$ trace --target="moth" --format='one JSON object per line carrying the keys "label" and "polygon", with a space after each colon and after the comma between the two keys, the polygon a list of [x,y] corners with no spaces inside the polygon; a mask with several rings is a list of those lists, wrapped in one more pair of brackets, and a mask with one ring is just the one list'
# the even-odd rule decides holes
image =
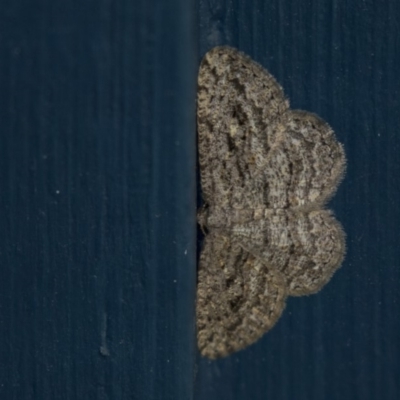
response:
{"label": "moth", "polygon": [[334,193],[344,174],[346,162],[343,147],[336,139],[334,133],[328,124],[312,113],[291,109],[281,87],[267,70],[236,49],[228,47],[215,47],[207,53],[201,63],[198,79],[197,118],[200,174],[204,205],[198,212],[198,223],[206,234],[199,261],[196,310],[198,347],[203,356],[213,359],[226,356],[253,343],[274,326],[284,309],[287,297],[307,295],[318,292],[328,281],[341,264],[345,253],[345,239],[342,227],[325,205]]}

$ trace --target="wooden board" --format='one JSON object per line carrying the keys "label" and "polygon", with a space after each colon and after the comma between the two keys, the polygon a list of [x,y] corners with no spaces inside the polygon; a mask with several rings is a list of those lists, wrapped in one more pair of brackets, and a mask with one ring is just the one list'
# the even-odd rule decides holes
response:
{"label": "wooden board", "polygon": [[[400,34],[398,19],[400,6],[397,1],[265,0],[231,1],[139,0],[64,2],[13,0],[0,3],[0,399],[94,399],[167,399],[388,400],[400,398],[400,314],[397,310],[400,300],[400,116],[399,109],[400,79],[398,74]],[[314,111],[330,123],[345,146],[348,159],[347,175],[330,205],[346,229],[348,250],[344,265],[324,290],[315,296],[291,299],[278,325],[253,347],[224,360],[211,362],[200,358],[196,350],[194,311],[196,272],[196,172],[195,97],[197,70],[202,55],[213,46],[223,44],[237,47],[268,68],[284,88],[294,108]]]}
{"label": "wooden board", "polygon": [[196,53],[193,43],[193,4],[183,1],[170,1],[164,4],[157,1],[19,1],[0,3],[0,188],[0,286],[0,399],[189,399],[193,394],[194,342],[194,310],[196,247],[195,107]]}
{"label": "wooden board", "polygon": [[348,160],[347,174],[336,195],[330,203],[347,234],[347,255],[342,268],[319,294],[303,298],[291,298],[283,316],[275,328],[254,346],[230,358],[215,362],[200,360],[196,383],[196,400],[232,399],[327,400],[356,399],[397,399],[400,395],[400,314],[397,310],[400,299],[400,161],[400,115],[399,111],[400,79],[398,72],[400,36],[398,20],[400,5],[394,1],[307,1],[253,0],[245,2],[216,0],[199,2],[199,60],[204,53],[216,45],[227,44],[240,49],[265,66],[280,82],[291,102],[292,107],[315,112],[331,124],[339,140],[344,143]]}

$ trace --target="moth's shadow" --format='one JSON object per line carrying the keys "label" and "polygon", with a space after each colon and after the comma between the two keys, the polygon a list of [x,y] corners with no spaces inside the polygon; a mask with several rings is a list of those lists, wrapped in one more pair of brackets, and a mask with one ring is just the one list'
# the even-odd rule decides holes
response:
{"label": "moth's shadow", "polygon": [[[200,226],[197,222],[197,213],[199,209],[203,206],[204,202],[202,198],[202,194],[200,176],[199,154],[196,150],[196,194],[197,192],[196,201],[196,218],[197,238],[196,255],[197,267],[199,262],[200,254],[203,244],[205,235]],[[198,139],[198,133],[196,128],[196,134]],[[197,139],[195,143],[198,143]]]}

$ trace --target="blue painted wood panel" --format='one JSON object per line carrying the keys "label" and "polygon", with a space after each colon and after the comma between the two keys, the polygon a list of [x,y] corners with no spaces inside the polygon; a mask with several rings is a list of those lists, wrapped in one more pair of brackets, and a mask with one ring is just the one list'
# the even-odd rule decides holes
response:
{"label": "blue painted wood panel", "polygon": [[196,270],[196,223],[195,128],[196,52],[194,45],[194,4],[187,1],[83,1],[17,0],[0,4],[0,340],[0,398],[5,400],[86,399],[189,399],[193,394],[194,338],[194,301]]}
{"label": "blue painted wood panel", "polygon": [[348,165],[346,177],[330,204],[347,233],[347,255],[343,265],[326,287],[317,295],[290,299],[285,312],[275,328],[253,347],[230,358],[215,362],[200,360],[196,383],[196,400],[210,399],[336,400],[347,399],[373,400],[378,399],[393,400],[400,397],[400,314],[397,310],[400,303],[400,100],[400,54],[399,3],[395,1],[356,0],[351,2],[326,0],[282,1],[278,0],[222,1],[199,1],[199,42],[200,56],[215,45],[226,44],[239,48],[266,67],[282,85],[293,107],[314,112],[330,123],[346,150]]}
{"label": "blue painted wood panel", "polygon": [[[94,1],[6,0],[0,6],[0,399],[163,399],[394,400],[400,397],[400,290],[400,151],[399,4],[395,0],[377,1],[288,0],[208,1],[107,0]],[[349,164],[346,177],[330,204],[347,232],[348,253],[342,268],[319,295],[291,299],[281,320],[259,343],[225,360],[211,362],[200,358],[196,350],[194,316],[196,265],[196,194],[195,95],[198,64],[207,49],[222,44],[234,45],[268,68],[283,86],[293,107],[315,112],[329,122],[346,149]]]}

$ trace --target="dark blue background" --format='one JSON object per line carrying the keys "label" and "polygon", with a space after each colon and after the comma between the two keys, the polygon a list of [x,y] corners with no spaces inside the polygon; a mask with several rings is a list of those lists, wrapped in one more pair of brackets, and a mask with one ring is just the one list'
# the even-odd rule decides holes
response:
{"label": "dark blue background", "polygon": [[225,360],[214,362],[200,361],[196,384],[196,399],[351,400],[394,400],[400,398],[400,114],[400,23],[400,3],[395,1],[334,1],[322,0],[306,1],[256,0],[243,2],[239,1],[200,2],[200,55],[216,44],[230,44],[246,52],[268,69],[282,85],[293,107],[315,112],[330,123],[345,148],[348,160],[347,174],[336,195],[330,203],[347,234],[347,255],[342,267],[324,289],[314,297],[290,298],[285,312],[275,328],[259,342],[247,350]]}
{"label": "dark blue background", "polygon": [[[400,399],[400,120],[400,23],[400,4],[396,0],[378,1],[287,0],[209,1],[168,0],[99,0],[93,1],[6,0],[0,3],[0,399],[92,399],[158,399],[387,400]],[[348,252],[343,265],[323,291],[313,297],[291,298],[277,326],[255,345],[227,359],[212,362],[199,358],[196,350],[194,316],[196,265],[196,172],[195,97],[197,68],[205,51],[221,43],[237,47],[268,68],[284,88],[292,106],[317,113],[331,124],[346,150],[348,165],[346,177],[330,204],[347,233]]]}
{"label": "dark blue background", "polygon": [[0,355],[0,400],[109,399],[184,399],[193,396],[193,371],[196,355],[194,313],[196,266],[195,97],[197,68],[194,41],[194,7],[185,0],[168,1],[48,0],[0,2]]}

